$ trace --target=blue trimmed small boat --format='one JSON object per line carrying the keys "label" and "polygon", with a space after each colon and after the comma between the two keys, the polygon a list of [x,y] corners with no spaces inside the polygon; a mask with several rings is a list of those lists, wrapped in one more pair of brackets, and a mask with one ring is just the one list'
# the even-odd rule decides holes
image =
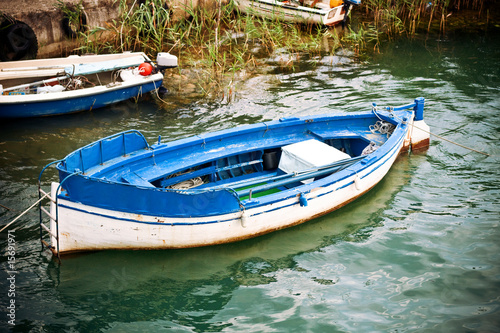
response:
{"label": "blue trimmed small boat", "polygon": [[239,10],[248,15],[255,15],[263,18],[280,20],[288,22],[320,24],[327,26],[333,26],[345,21],[353,5],[357,5],[361,4],[361,0],[272,0],[236,0]]}
{"label": "blue trimmed small boat", "polygon": [[123,132],[97,141],[77,150],[45,167],[40,174],[39,185],[45,169],[50,165],[56,165],[60,181],[52,183],[51,192],[40,191],[41,195],[51,197],[50,211],[43,209],[50,217],[50,227],[42,218],[40,222],[41,234],[49,231],[51,240],[42,242],[56,253],[110,249],[162,249],[196,247],[239,241],[302,223],[346,205],[372,188],[383,178],[402,151],[426,147],[429,143],[429,129],[423,120],[424,98],[418,98],[409,105],[379,109],[374,103],[371,111],[303,117],[292,117],[205,134],[165,143],[159,138],[157,143],[150,145],[141,133],[134,130]]}
{"label": "blue trimmed small boat", "polygon": [[0,118],[21,118],[64,114],[95,109],[132,98],[157,89],[162,85],[163,78],[162,69],[176,67],[178,58],[167,53],[159,53],[157,59],[157,66],[153,64],[146,54],[137,52],[125,52],[119,54],[72,56],[65,58],[59,58],[6,62],[0,62]]}

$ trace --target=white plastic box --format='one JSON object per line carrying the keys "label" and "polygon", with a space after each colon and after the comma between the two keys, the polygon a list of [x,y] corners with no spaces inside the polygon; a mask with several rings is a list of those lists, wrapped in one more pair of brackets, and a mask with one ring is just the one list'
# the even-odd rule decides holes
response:
{"label": "white plastic box", "polygon": [[169,53],[163,52],[161,52],[157,54],[157,64],[159,67],[168,68],[174,68],[178,66],[178,60],[176,56]]}
{"label": "white plastic box", "polygon": [[[349,155],[337,149],[317,140],[311,139],[282,147],[282,153],[278,168],[284,172],[287,173],[299,172],[317,167],[325,166],[341,160],[350,158]],[[314,179],[306,179],[301,182],[305,184],[312,182]]]}

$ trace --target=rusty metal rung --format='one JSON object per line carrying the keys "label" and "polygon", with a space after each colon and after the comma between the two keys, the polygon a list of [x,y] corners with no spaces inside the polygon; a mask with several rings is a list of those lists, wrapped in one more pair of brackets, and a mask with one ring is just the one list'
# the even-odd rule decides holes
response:
{"label": "rusty metal rung", "polygon": [[53,254],[53,255],[58,257],[58,253],[57,252],[54,248],[54,247],[49,245],[47,242],[42,239],[41,241],[43,245],[47,247]]}

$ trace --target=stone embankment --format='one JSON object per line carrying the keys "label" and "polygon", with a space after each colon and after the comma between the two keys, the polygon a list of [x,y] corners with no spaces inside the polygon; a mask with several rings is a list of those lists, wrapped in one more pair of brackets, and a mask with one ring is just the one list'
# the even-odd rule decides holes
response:
{"label": "stone embankment", "polygon": [[[97,27],[107,27],[109,23],[121,17],[120,8],[120,1],[112,0],[39,0],[35,2],[28,0],[0,0],[0,61],[18,60],[35,56],[42,57],[56,57],[70,53],[77,45],[73,38],[78,31],[91,30]],[[165,6],[171,11],[172,19],[177,20],[187,17],[185,6],[210,8],[214,6],[216,0],[165,0]],[[136,6],[150,2],[147,0],[126,0],[129,7]],[[79,24],[74,24],[75,20],[70,20],[69,15],[77,15]]]}

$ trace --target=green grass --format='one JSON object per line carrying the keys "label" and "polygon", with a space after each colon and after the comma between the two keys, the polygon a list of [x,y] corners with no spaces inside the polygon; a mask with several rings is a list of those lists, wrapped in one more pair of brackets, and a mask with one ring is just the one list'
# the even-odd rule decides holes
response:
{"label": "green grass", "polygon": [[442,33],[446,28],[446,22],[452,11],[456,12],[461,10],[468,9],[476,11],[479,15],[486,10],[486,4],[489,0],[386,0],[363,0],[360,10],[370,17],[373,24],[379,32],[382,32],[392,36],[403,33],[410,35],[415,34],[420,29],[430,30],[433,25],[438,25]]}
{"label": "green grass", "polygon": [[358,54],[372,48],[376,50],[383,40],[390,40],[402,36],[410,38],[421,33],[430,33],[441,34],[445,33],[448,26],[448,20],[452,19],[461,11],[467,10],[476,16],[488,21],[488,5],[496,0],[364,0],[357,10],[360,14],[362,22],[349,28],[348,32],[343,37],[343,41],[351,45]]}
{"label": "green grass", "polygon": [[232,77],[239,70],[258,65],[261,60],[250,50],[258,46],[266,54],[270,54],[277,49],[285,49],[291,53],[298,52],[319,53],[323,52],[324,38],[329,39],[334,48],[340,47],[340,40],[335,33],[326,28],[285,23],[278,20],[267,20],[256,17],[240,14],[232,1],[226,4],[219,2],[214,10],[195,9],[187,8],[189,19],[176,21],[172,19],[170,11],[163,5],[164,1],[158,0],[148,0],[139,6],[130,7],[128,1],[120,0],[120,18],[103,27],[95,28],[80,35],[81,46],[78,50],[83,53],[109,53],[127,50],[144,52],[154,59],[158,52],[169,52],[178,56],[180,68],[194,67],[201,68],[205,71],[204,75],[210,75],[216,82],[222,77]]}

